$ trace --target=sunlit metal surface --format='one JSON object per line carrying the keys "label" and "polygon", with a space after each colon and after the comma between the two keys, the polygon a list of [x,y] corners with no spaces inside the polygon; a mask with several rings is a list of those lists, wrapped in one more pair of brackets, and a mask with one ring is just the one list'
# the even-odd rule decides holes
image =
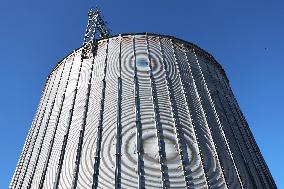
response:
{"label": "sunlit metal surface", "polygon": [[18,165],[9,188],[106,188],[226,188],[243,188],[247,189],[276,188],[273,180],[234,97],[224,71],[213,57],[195,45],[169,36],[142,33],[140,34],[124,34],[98,40],[95,47],[86,51],[86,45],[72,52],[57,65],[47,79],[40,103],[23,149]]}

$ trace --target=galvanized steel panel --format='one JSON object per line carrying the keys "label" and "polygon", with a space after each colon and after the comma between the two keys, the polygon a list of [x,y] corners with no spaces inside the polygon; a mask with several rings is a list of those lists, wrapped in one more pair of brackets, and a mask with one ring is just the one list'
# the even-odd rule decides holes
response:
{"label": "galvanized steel panel", "polygon": [[37,111],[14,174],[10,188],[128,188],[264,188],[276,188],[275,184],[229,86],[228,80],[223,69],[212,56],[195,45],[169,36],[144,33],[140,34],[125,34],[99,40],[91,51],[86,51],[87,45],[75,50],[57,65],[47,79]]}

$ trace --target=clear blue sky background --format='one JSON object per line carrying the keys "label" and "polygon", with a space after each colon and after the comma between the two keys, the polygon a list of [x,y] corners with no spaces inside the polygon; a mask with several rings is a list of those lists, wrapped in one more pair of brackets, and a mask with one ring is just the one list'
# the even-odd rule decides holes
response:
{"label": "clear blue sky background", "polygon": [[81,45],[87,21],[87,11],[90,6],[99,5],[113,33],[136,32],[152,32],[172,35],[195,43],[209,52],[219,61],[226,71],[235,95],[248,121],[263,155],[279,188],[284,188],[283,160],[284,150],[284,127],[283,123],[284,115],[284,57],[284,0],[240,0],[236,1],[220,0],[200,0],[196,1],[186,0],[121,0],[117,1],[113,0],[96,1],[86,0],[51,0],[45,1],[31,0],[27,1],[13,0],[6,1],[2,0],[0,4],[0,51],[1,55],[0,64],[0,148],[0,189],[7,188],[13,173],[38,104],[45,79],[56,64],[60,60],[71,51]]}

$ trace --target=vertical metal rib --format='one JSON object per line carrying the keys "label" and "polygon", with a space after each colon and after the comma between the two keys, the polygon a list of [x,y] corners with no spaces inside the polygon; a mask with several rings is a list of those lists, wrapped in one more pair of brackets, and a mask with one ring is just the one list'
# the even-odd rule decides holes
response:
{"label": "vertical metal rib", "polygon": [[[196,62],[198,66],[199,71],[202,77],[202,80],[205,86],[205,89],[207,93],[208,98],[210,102],[210,104],[213,110],[214,115],[219,127],[219,129],[225,143],[226,149],[227,147],[227,152],[230,157],[237,176],[240,184],[242,189],[243,188],[244,188],[242,181],[240,177],[238,168],[236,166],[234,158],[233,158],[231,149],[228,141],[224,131],[223,128],[223,126],[219,118],[218,112],[216,111],[215,104],[211,96],[210,91],[208,88],[205,78],[203,74],[203,72],[199,63],[199,61],[196,54],[194,49],[193,48],[193,52],[195,56]],[[185,53],[186,58],[188,63],[189,68],[191,69],[190,66],[190,64],[188,60],[187,54]]]}
{"label": "vertical metal rib", "polygon": [[[262,184],[262,186],[265,186],[265,184],[262,177],[261,176],[259,170],[258,170],[254,160],[253,155],[250,149],[243,133],[242,130],[241,125],[240,127],[239,122],[235,116],[236,114],[233,112],[237,110],[233,108],[235,107],[230,103],[232,103],[229,99],[228,93],[226,93],[226,99],[227,103],[229,106],[235,121],[237,125],[237,127],[240,133],[241,133],[241,137],[245,147],[249,153],[249,156],[252,161],[253,164],[259,179],[260,179],[260,180]],[[224,86],[221,83],[220,79],[218,74],[216,74],[220,83],[220,86]],[[222,90],[226,91],[225,89]],[[226,87],[227,89],[227,86]]]}
{"label": "vertical metal rib", "polygon": [[[82,52],[81,53],[81,58],[79,71],[76,83],[76,88],[75,86],[74,94],[72,102],[71,107],[69,114],[69,119],[67,123],[67,128],[64,137],[63,143],[61,149],[60,157],[57,170],[55,182],[54,189],[56,189],[58,188],[61,172],[64,159],[65,153],[66,148],[68,140],[70,128],[73,118],[74,108],[77,96],[78,90],[79,81],[81,74],[82,67],[84,56],[85,58],[85,49],[83,48]],[[84,47],[85,48],[88,46],[88,45]]]}
{"label": "vertical metal rib", "polygon": [[115,189],[120,189],[121,187],[121,132],[122,128],[121,123],[121,106],[122,92],[122,88],[121,69],[121,47],[122,39],[120,35],[119,52],[119,68],[118,87],[117,106],[117,116],[116,135],[116,153],[115,174]]}
{"label": "vertical metal rib", "polygon": [[[217,90],[217,97],[222,108],[223,113],[224,112],[226,120],[229,124],[228,125],[230,129],[229,133],[230,131],[233,135],[235,143],[236,141],[237,146],[237,150],[240,152],[241,158],[244,162],[245,167],[248,172],[249,176],[250,179],[249,179],[252,183],[253,184],[253,188],[257,188],[257,186],[253,178],[253,176],[250,169],[249,170],[249,166],[245,156],[242,150],[242,148],[238,138],[232,127],[232,123],[230,121],[229,116],[227,111],[224,107],[224,105],[222,101],[220,96],[220,92]],[[215,88],[217,89],[217,86],[216,82],[212,75],[212,73],[209,68],[207,63],[206,66],[206,67],[208,71],[213,83]],[[241,178],[243,177],[243,181],[247,180],[248,179],[242,176],[246,176],[244,175],[240,175]],[[221,88],[221,84],[218,76],[216,75],[218,78],[219,84]],[[235,124],[237,124],[236,120],[235,119]],[[235,153],[237,156],[236,152]],[[241,163],[240,161],[239,163]],[[243,183],[245,183],[244,181]],[[223,90],[224,92],[224,89]]]}
{"label": "vertical metal rib", "polygon": [[157,138],[157,141],[159,149],[159,159],[161,171],[162,187],[165,188],[169,188],[170,186],[169,180],[168,169],[166,161],[165,147],[165,143],[163,137],[163,131],[160,120],[160,115],[158,102],[156,85],[155,81],[153,77],[153,72],[151,62],[151,55],[149,49],[149,45],[148,36],[146,33],[146,43],[148,56],[148,60],[150,69],[150,78],[152,91],[152,95],[155,118],[155,122]]}
{"label": "vertical metal rib", "polygon": [[[66,91],[69,81],[69,80],[71,73],[74,61],[75,55],[76,52],[74,50],[73,55],[74,53],[70,69],[68,75],[65,87],[65,89],[61,98],[61,100],[59,109],[58,114],[56,118],[54,131],[50,142],[50,146],[48,152],[47,159],[45,163],[44,168],[42,173],[40,182],[39,189],[42,189],[43,187],[44,182],[45,178],[49,163],[50,158],[52,151],[55,138],[59,122],[59,121],[61,114],[63,106],[64,100],[65,102],[65,97]],[[64,72],[63,70],[62,74]]]}
{"label": "vertical metal rib", "polygon": [[[47,120],[44,127],[43,135],[41,139],[39,148],[38,153],[36,157],[36,160],[33,169],[32,174],[29,180],[28,187],[26,188],[31,188],[31,186],[34,176],[36,170],[40,155],[42,148],[43,143],[45,139],[46,132],[49,124],[50,118],[52,114],[55,103],[56,98],[58,89],[60,85],[60,81],[63,74],[64,69],[65,65],[66,64],[63,64],[63,68],[61,73],[60,74],[59,79],[54,97],[54,99],[52,101],[50,110],[47,117]],[[51,88],[53,88],[55,82],[55,78],[53,82]],[[57,71],[55,73],[57,76]],[[51,91],[50,92],[51,94]],[[47,103],[48,105],[48,102]]]}
{"label": "vertical metal rib", "polygon": [[[181,145],[179,146],[181,158],[182,161],[184,174],[187,186],[188,189],[189,187],[190,182],[189,180],[188,173],[186,169],[186,167],[189,163],[185,161],[183,157],[186,156],[182,153],[184,153],[181,149]],[[174,113],[174,116],[177,123],[176,129],[177,137],[180,142],[178,143],[182,144],[182,140],[178,138],[180,137],[178,136],[182,136],[182,134],[180,130],[179,129],[179,125],[181,125],[178,115],[173,112]],[[203,169],[205,175],[208,188],[210,188],[210,184],[208,178],[208,177],[204,168],[205,166],[203,161],[204,157],[200,148],[200,146],[198,146],[199,148],[199,154],[201,158],[201,161]],[[178,65],[178,61],[176,56],[175,49],[173,45],[173,41],[171,39],[171,45],[175,60],[176,70],[177,68],[178,73],[180,73],[179,67]],[[182,91],[184,91],[183,96],[185,100],[186,104],[186,107],[190,107],[188,105],[188,100],[185,95],[186,90],[184,89],[184,85],[181,77],[180,76],[180,80]],[[197,135],[197,133],[195,139],[196,137],[197,145],[199,142]],[[191,117],[188,109],[187,109],[189,117]],[[172,104],[176,104],[176,102],[174,100]],[[172,91],[169,93],[173,93]],[[195,127],[194,125],[193,123],[193,127]]]}
{"label": "vertical metal rib", "polygon": [[106,80],[107,61],[108,57],[109,40],[107,40],[106,56],[105,61],[104,73],[104,77],[102,81],[103,86],[102,89],[102,95],[100,111],[100,115],[98,129],[97,134],[96,153],[95,158],[94,169],[93,180],[92,189],[97,189],[98,185],[98,181],[99,167],[100,162],[101,144],[102,139],[103,121],[104,104],[105,98]]}
{"label": "vertical metal rib", "polygon": [[137,128],[136,135],[136,140],[137,144],[136,148],[137,152],[137,164],[138,182],[138,189],[140,189],[144,188],[145,183],[144,182],[144,173],[142,169],[142,167],[144,167],[141,153],[143,153],[142,150],[142,143],[141,145],[142,140],[142,136],[141,119],[140,107],[139,88],[139,84],[137,74],[137,64],[136,59],[135,40],[135,35],[133,38],[133,42],[134,60],[134,87],[135,105],[136,123],[136,130]]}
{"label": "vertical metal rib", "polygon": [[[91,88],[91,84],[93,73],[95,58],[96,53],[97,49],[97,45],[95,44],[96,45],[90,44],[92,45],[91,49],[91,53],[93,53],[93,59],[89,77],[87,91],[85,103],[85,106],[84,104],[85,109],[83,115],[83,121],[81,127],[79,138],[78,146],[77,149],[75,165],[75,169],[73,175],[74,175],[72,183],[72,189],[76,189],[77,185],[80,163],[81,159],[82,147],[84,138],[86,122],[89,108],[89,101]],[[83,63],[83,60],[82,61]]]}
{"label": "vertical metal rib", "polygon": [[31,127],[29,130],[27,138],[23,147],[23,149],[16,169],[11,183],[12,187],[17,185],[21,171],[24,166],[23,166],[25,158],[26,158],[28,150],[30,146],[37,123],[40,116],[40,113],[42,109],[43,105],[43,100],[46,98],[49,85],[46,84],[50,81],[48,80],[47,79],[44,90],[42,91],[42,95],[40,101],[40,106],[38,106],[36,113],[35,119],[34,119]]}
{"label": "vertical metal rib", "polygon": [[[244,134],[248,139],[248,144],[251,146],[252,150],[251,156],[253,157],[255,156],[257,157],[253,158],[255,162],[255,166],[259,173],[258,173],[264,187],[267,183],[272,189],[275,185],[276,184],[270,181],[272,180],[268,179],[269,183],[265,182],[267,177],[269,178],[265,169],[259,156],[259,152],[256,148],[254,144],[255,140],[252,136],[249,130],[248,124],[247,123],[237,104],[237,102],[233,96],[231,95],[232,91],[225,85],[228,92],[230,99],[232,99],[231,103],[233,108],[239,117],[242,127],[240,127],[240,130],[244,132]],[[263,173],[265,174],[264,179],[263,177]],[[249,147],[248,147],[249,149],[251,148]]]}
{"label": "vertical metal rib", "polygon": [[121,89],[122,83],[122,81],[120,77],[118,79],[118,93],[117,110],[117,116],[116,141],[116,161],[115,166],[116,164],[115,171],[115,189],[117,189],[121,188],[121,181],[120,183],[121,177],[121,93],[122,87]]}
{"label": "vertical metal rib", "polygon": [[[34,151],[35,145],[37,140],[41,140],[38,137],[38,136],[40,132],[40,128],[41,130],[43,120],[45,115],[45,113],[47,109],[48,103],[50,99],[51,93],[52,90],[50,90],[47,97],[47,101],[46,101],[44,109],[39,122],[36,132],[35,137],[32,143],[33,143],[32,146],[29,158],[28,159],[22,180],[21,179],[19,188],[23,188],[22,187],[24,183],[27,172],[30,165],[31,158]],[[54,79],[51,85],[51,89],[52,89],[56,76],[56,72],[54,78]]]}

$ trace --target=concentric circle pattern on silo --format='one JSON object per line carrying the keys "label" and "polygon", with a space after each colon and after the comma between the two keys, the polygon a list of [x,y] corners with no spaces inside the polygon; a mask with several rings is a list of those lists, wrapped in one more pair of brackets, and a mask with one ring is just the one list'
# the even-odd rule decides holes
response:
{"label": "concentric circle pattern on silo", "polygon": [[125,189],[146,188],[185,188],[212,189],[223,188],[260,189],[277,188],[235,99],[224,71],[212,56],[194,44],[169,36],[145,33],[124,34],[97,41],[92,51],[86,55],[86,45],[73,51],[57,65],[47,79],[38,108],[14,174],[10,188],[75,188]]}

